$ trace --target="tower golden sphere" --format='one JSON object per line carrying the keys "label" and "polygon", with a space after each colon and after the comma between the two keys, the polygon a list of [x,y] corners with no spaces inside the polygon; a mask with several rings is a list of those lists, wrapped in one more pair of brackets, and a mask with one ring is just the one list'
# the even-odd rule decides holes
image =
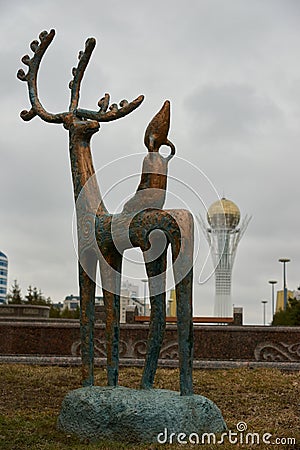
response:
{"label": "tower golden sphere", "polygon": [[207,219],[210,225],[214,229],[232,229],[236,228],[239,223],[240,219],[240,211],[235,203],[225,198],[223,198],[215,202],[209,207],[207,215]]}

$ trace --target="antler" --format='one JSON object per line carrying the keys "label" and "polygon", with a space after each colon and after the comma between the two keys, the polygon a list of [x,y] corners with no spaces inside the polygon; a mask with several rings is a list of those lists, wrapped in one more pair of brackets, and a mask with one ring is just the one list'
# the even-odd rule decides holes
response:
{"label": "antler", "polygon": [[76,112],[78,116],[82,117],[86,119],[90,119],[95,120],[99,122],[109,122],[118,119],[127,115],[134,110],[141,104],[144,99],[144,95],[141,95],[131,102],[129,104],[127,100],[123,100],[119,103],[120,109],[116,103],[112,104],[109,108],[109,111],[107,111],[110,99],[110,96],[107,92],[104,97],[98,101],[99,111],[94,111],[78,108]]}
{"label": "antler", "polygon": [[73,80],[70,81],[69,86],[71,90],[71,100],[69,110],[70,112],[74,112],[78,105],[79,100],[79,96],[81,81],[83,77],[84,73],[96,44],[96,40],[94,38],[90,38],[85,42],[85,51],[80,51],[78,56],[79,62],[77,68],[73,67],[72,72],[73,76]]}
{"label": "antler", "polygon": [[[69,111],[75,113],[78,117],[95,120],[99,122],[109,122],[118,119],[127,115],[138,107],[144,99],[144,96],[140,96],[131,102],[129,104],[127,100],[123,100],[119,103],[120,108],[114,103],[109,107],[110,96],[107,92],[105,96],[98,101],[99,111],[94,111],[78,108],[79,96],[81,81],[83,77],[84,73],[96,44],[96,40],[93,38],[88,38],[85,44],[85,50],[80,52],[78,56],[79,62],[76,68],[72,69],[73,78],[70,82],[69,86],[71,90],[71,99]],[[108,106],[110,110],[107,112]]]}
{"label": "antler", "polygon": [[39,100],[37,86],[37,76],[40,63],[44,54],[51,43],[55,35],[55,30],[52,29],[49,33],[46,31],[41,32],[39,36],[40,43],[36,40],[30,43],[30,47],[34,54],[32,58],[27,55],[23,56],[22,61],[24,64],[28,66],[28,71],[26,75],[23,69],[19,69],[17,76],[21,81],[26,81],[28,85],[29,97],[32,107],[29,111],[24,110],[19,114],[23,120],[28,121],[37,115],[47,122],[56,123],[63,123],[63,117],[68,113],[63,113],[53,114],[46,111]]}
{"label": "antler", "polygon": [[79,100],[80,88],[81,83],[84,73],[96,44],[95,38],[90,38],[86,41],[85,50],[79,53],[79,62],[77,66],[72,69],[73,78],[69,85],[71,92],[71,98],[68,112],[53,114],[46,111],[39,100],[37,86],[37,74],[41,60],[45,52],[51,43],[55,35],[53,28],[50,32],[44,31],[39,35],[40,43],[36,40],[32,42],[30,46],[34,54],[31,59],[27,54],[22,58],[22,62],[29,67],[26,75],[23,69],[19,69],[17,76],[21,81],[26,81],[28,86],[29,96],[32,107],[29,111],[24,110],[19,114],[23,120],[28,121],[37,115],[47,122],[56,123],[64,123],[71,113],[79,118],[95,120],[99,122],[108,122],[118,119],[127,115],[138,107],[145,98],[141,95],[130,103],[126,100],[122,100],[119,105],[113,104],[109,107],[110,96],[107,94],[98,102],[99,110],[93,111],[77,108]]}

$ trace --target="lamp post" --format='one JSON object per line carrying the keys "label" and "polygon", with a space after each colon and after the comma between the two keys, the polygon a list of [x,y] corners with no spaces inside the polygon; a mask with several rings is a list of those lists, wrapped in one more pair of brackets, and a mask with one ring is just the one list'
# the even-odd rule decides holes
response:
{"label": "lamp post", "polygon": [[263,305],[263,324],[265,327],[266,323],[266,304],[268,303],[267,300],[262,300],[262,302],[261,302]]}
{"label": "lamp post", "polygon": [[274,312],[275,314],[274,307],[274,285],[278,283],[277,282],[276,280],[271,280],[270,279],[269,284],[271,284],[272,290],[272,319],[274,316]]}
{"label": "lamp post", "polygon": [[287,294],[286,277],[286,263],[290,262],[290,259],[286,258],[281,258],[280,257],[279,262],[283,263],[283,282],[284,300],[284,310],[286,309],[287,303]]}
{"label": "lamp post", "polygon": [[148,279],[143,279],[141,280],[144,284],[144,316],[146,316],[146,284],[148,281]]}

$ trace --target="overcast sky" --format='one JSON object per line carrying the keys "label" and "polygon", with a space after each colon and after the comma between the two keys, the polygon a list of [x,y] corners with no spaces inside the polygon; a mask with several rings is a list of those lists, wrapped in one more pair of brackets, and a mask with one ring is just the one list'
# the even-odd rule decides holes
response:
{"label": "overcast sky", "polygon": [[[17,69],[24,67],[19,58],[30,52],[29,45],[44,29],[56,28],[56,36],[42,62],[39,77],[40,98],[47,109],[54,113],[64,111],[68,108],[71,71],[87,37],[96,37],[97,45],[82,83],[80,107],[96,109],[98,100],[108,91],[114,103],[145,94],[145,101],[135,112],[121,120],[103,125],[92,141],[92,150],[101,190],[110,211],[115,211],[137,187],[142,159],[146,152],[143,142],[144,130],[165,99],[171,100],[172,120],[169,136],[176,146],[177,152],[169,167],[170,181],[166,207],[188,207],[193,213],[205,215],[205,208],[223,194],[239,206],[242,216],[248,214],[254,216],[239,246],[233,272],[232,298],[235,305],[244,306],[245,322],[262,324],[262,299],[268,299],[267,312],[270,321],[271,288],[267,281],[274,278],[282,288],[282,267],[277,258],[288,257],[288,287],[294,289],[300,284],[300,209],[299,205],[300,119],[300,2],[296,0],[191,0],[187,2],[155,0],[149,2],[118,0],[90,2],[46,0],[9,1],[0,0],[1,98],[1,195],[0,248],[9,257],[9,285],[16,278],[25,293],[29,284],[36,286],[55,302],[62,301],[67,294],[78,294],[76,256],[72,234],[74,205],[68,154],[68,134],[61,125],[48,124],[37,118],[26,124],[19,118],[19,111],[30,107],[26,85],[16,78]],[[210,261],[201,270],[208,255],[207,243],[197,226],[194,301],[195,315],[213,315],[214,279],[198,285],[212,269]],[[127,261],[124,268],[125,277],[144,278],[142,265]]]}

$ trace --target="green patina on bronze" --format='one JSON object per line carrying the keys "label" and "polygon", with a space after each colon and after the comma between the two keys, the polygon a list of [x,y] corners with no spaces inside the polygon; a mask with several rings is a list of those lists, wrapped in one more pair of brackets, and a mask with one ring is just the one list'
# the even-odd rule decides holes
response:
{"label": "green patina on bronze", "polygon": [[[110,97],[108,93],[98,102],[99,110],[95,111],[78,108],[81,82],[96,42],[93,38],[87,39],[84,51],[80,52],[78,66],[72,70],[73,78],[70,83],[71,97],[68,111],[54,114],[47,112],[40,102],[37,87],[37,74],[42,57],[54,38],[55,30],[40,33],[39,41],[33,41],[30,46],[33,53],[32,57],[24,56],[21,61],[28,66],[27,75],[21,68],[17,75],[19,79],[26,82],[28,86],[31,110],[21,112],[22,119],[28,121],[37,116],[48,123],[61,123],[69,132],[69,146],[75,204],[77,217],[79,268],[79,284],[81,304],[80,324],[83,386],[92,386],[94,382],[93,372],[94,366],[94,312],[96,268],[99,261],[106,313],[107,373],[109,386],[118,386],[119,346],[120,286],[123,254],[126,249],[133,247],[140,247],[143,253],[148,277],[151,306],[151,318],[145,365],[141,384],[141,388],[152,388],[165,329],[165,281],[167,246],[171,245],[173,270],[176,288],[179,346],[180,376],[180,387],[181,395],[188,396],[193,394],[192,370],[193,348],[192,304],[193,256],[193,219],[191,214],[184,210],[162,210],[165,201],[167,182],[168,164],[175,153],[175,145],[167,139],[170,123],[170,104],[168,100],[147,126],[144,142],[149,152],[144,159],[140,183],[134,196],[125,204],[122,213],[113,215],[107,211],[101,196],[93,165],[90,144],[91,138],[100,128],[99,122],[108,122],[124,117],[136,109],[142,102],[144,97],[140,96],[131,102],[122,99],[119,105],[113,104],[109,107]],[[96,246],[85,235],[85,227],[88,219],[91,219]],[[158,151],[162,145],[170,146],[170,155],[164,158]]]}

